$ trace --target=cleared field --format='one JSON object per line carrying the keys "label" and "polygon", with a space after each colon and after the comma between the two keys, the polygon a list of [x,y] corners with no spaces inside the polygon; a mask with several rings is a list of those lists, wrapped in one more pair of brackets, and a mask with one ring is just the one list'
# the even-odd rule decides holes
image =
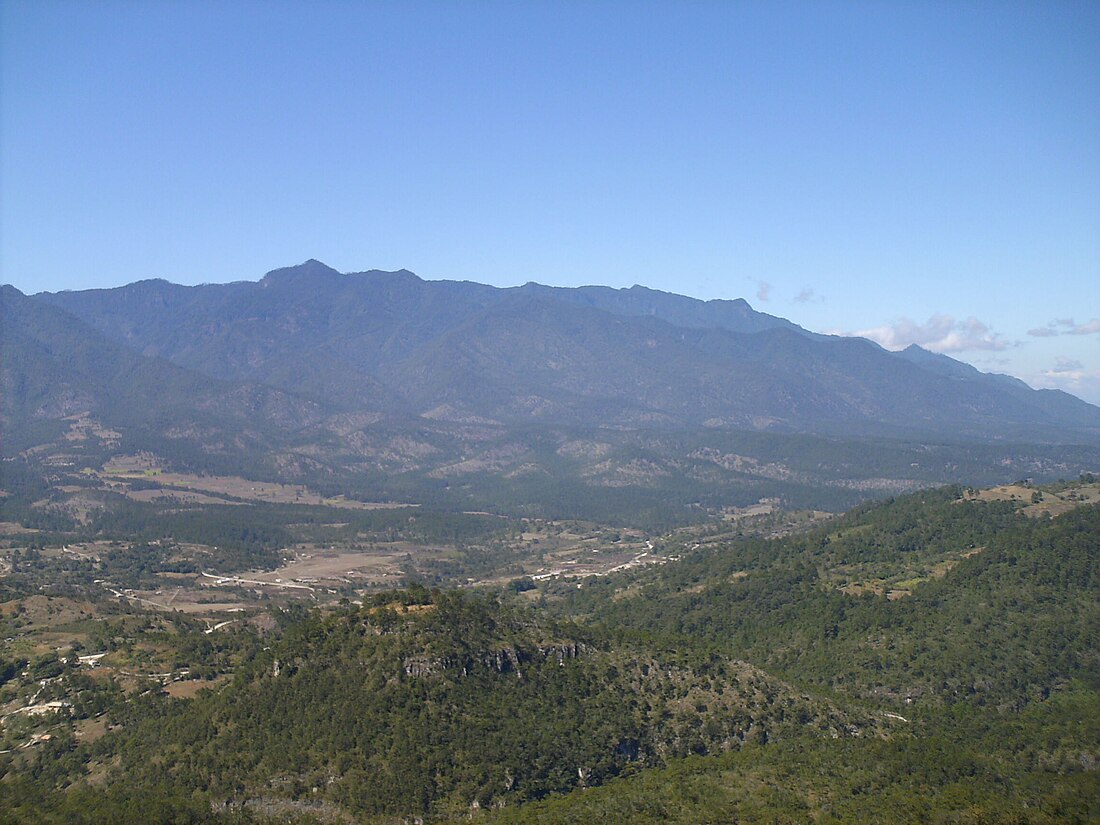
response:
{"label": "cleared field", "polygon": [[977,500],[986,501],[1030,501],[1032,495],[1035,491],[1031,488],[1026,486],[1012,484],[1014,485],[1003,485],[979,491],[976,496]]}
{"label": "cleared field", "polygon": [[234,601],[211,598],[213,594],[199,585],[195,577],[191,577],[187,585],[169,590],[145,591],[130,591],[120,598],[135,602],[154,609],[178,611],[185,614],[199,616],[241,611],[249,607],[255,607],[255,602]]}
{"label": "cleared field", "polygon": [[279,579],[298,582],[311,579],[320,581],[353,578],[360,579],[364,578],[380,580],[404,574],[399,561],[406,555],[407,550],[403,548],[400,552],[374,553],[317,550],[299,553],[296,558],[276,570],[258,577],[269,580]]}
{"label": "cleared field", "polygon": [[[204,570],[197,574],[176,574],[172,576],[177,586],[149,592],[127,591],[125,598],[142,600],[148,606],[175,610],[194,615],[217,615],[257,606],[256,599],[271,600],[276,603],[302,599],[315,603],[333,602],[339,594],[348,595],[362,588],[398,587],[405,572],[402,567],[410,553],[425,553],[425,548],[402,544],[379,551],[354,551],[337,548],[324,549],[311,546],[301,547],[276,570],[224,573],[214,570]],[[234,596],[219,599],[216,594],[230,588]]]}
{"label": "cleared field", "polygon": [[74,725],[74,733],[77,739],[82,742],[89,743],[93,742],[102,737],[108,731],[108,723],[105,717],[100,717],[82,720]]}
{"label": "cleared field", "polygon": [[176,500],[182,503],[191,504],[209,504],[233,506],[245,506],[244,502],[232,501],[189,490],[179,489],[143,489],[139,490],[128,490],[123,493],[132,500],[147,502],[154,501]]}
{"label": "cleared field", "polygon": [[176,699],[191,699],[203,689],[214,689],[228,681],[229,675],[224,675],[215,679],[210,680],[196,679],[172,682],[164,687],[164,692]]}
{"label": "cleared field", "polygon": [[[153,466],[144,466],[141,460],[111,460],[99,475],[105,481],[124,481],[130,479],[155,483],[165,490],[178,490],[196,493],[208,493],[247,500],[286,504],[307,504],[361,510],[405,508],[419,506],[415,504],[392,502],[365,502],[350,500],[341,496],[326,498],[302,485],[261,482],[233,476],[212,476],[167,472]],[[164,495],[156,489],[126,492],[131,497],[140,500],[151,500],[138,497]],[[201,503],[227,503],[218,499]]]}
{"label": "cleared field", "polygon": [[1020,484],[1004,485],[977,492],[976,498],[983,501],[1012,501],[1021,503],[1020,511],[1029,516],[1036,517],[1055,517],[1070,511],[1078,507],[1100,502],[1100,483],[1090,483],[1070,486],[1054,492]]}
{"label": "cleared field", "polygon": [[0,535],[9,536],[33,534],[40,531],[32,528],[26,528],[19,524],[14,522],[0,522]]}

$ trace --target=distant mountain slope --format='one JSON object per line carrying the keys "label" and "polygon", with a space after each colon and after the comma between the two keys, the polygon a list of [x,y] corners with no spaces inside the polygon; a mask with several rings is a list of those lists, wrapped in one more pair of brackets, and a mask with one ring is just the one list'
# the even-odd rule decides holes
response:
{"label": "distant mountain slope", "polygon": [[528,421],[588,426],[755,429],[851,436],[882,435],[1093,443],[1100,437],[1100,410],[1061,392],[1032,390],[1014,379],[987,375],[943,356],[912,349],[895,355],[865,340],[814,335],[783,319],[753,311],[745,301],[701,301],[646,289],[520,287],[506,290],[467,282],[427,282],[406,271],[341,274],[315,260],[267,274],[261,281],[187,287],[150,280],[115,289],[37,295],[34,300],[64,308],[120,343],[221,380],[255,382],[305,396],[330,411],[361,411],[517,424]]}
{"label": "distant mountain slope", "polygon": [[199,423],[240,434],[242,430],[278,430],[318,421],[317,405],[266,386],[241,383],[228,384],[173,364],[164,359],[142,355],[108,338],[70,314],[54,306],[27,297],[11,286],[0,286],[0,387],[3,397],[0,406],[0,421],[7,439],[35,423],[91,413],[113,426],[150,426],[183,428]]}
{"label": "distant mountain slope", "polygon": [[930,372],[977,385],[995,392],[997,398],[1012,399],[1020,417],[1048,417],[1053,420],[1062,420],[1071,426],[1094,427],[1096,407],[1062,391],[1047,389],[1033,389],[1024,382],[1009,375],[981,372],[972,366],[950,358],[945,355],[930,352],[914,344],[899,352],[893,354]]}
{"label": "distant mountain slope", "polygon": [[577,288],[567,288],[543,286],[532,282],[513,289],[519,293],[589,306],[617,315],[632,317],[655,317],[680,327],[725,329],[732,332],[753,333],[769,329],[786,329],[799,332],[812,337],[821,337],[807,331],[785,319],[754,311],[744,299],[703,301],[685,296],[659,291],[636,285],[628,289],[617,289],[601,286],[585,286]]}

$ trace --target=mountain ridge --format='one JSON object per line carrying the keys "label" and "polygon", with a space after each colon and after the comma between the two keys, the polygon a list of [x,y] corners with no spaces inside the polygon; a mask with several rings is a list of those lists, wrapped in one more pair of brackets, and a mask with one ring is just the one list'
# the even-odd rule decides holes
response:
{"label": "mountain ridge", "polygon": [[[408,271],[343,274],[316,262],[272,271],[263,281],[184,287],[155,279],[109,290],[25,295],[5,289],[0,369],[4,459],[100,469],[111,456],[149,453],[182,470],[297,483],[366,500],[433,502],[439,507],[562,517],[579,513],[623,523],[673,524],[768,499],[826,511],[936,483],[987,484],[1071,477],[1100,468],[1100,410],[1061,392],[1040,392],[925,351],[892,353],[865,339],[817,335],[734,302],[674,323],[703,302],[646,290],[497,288],[471,282],[425,281]],[[643,303],[616,304],[623,293],[643,296]],[[743,321],[756,331],[730,330]]]}
{"label": "mountain ridge", "polygon": [[147,280],[109,290],[36,294],[32,299],[64,309],[127,347],[224,381],[248,381],[304,395],[320,405],[348,412],[366,407],[417,416],[448,403],[470,417],[517,422],[537,412],[536,420],[593,425],[745,428],[844,435],[874,433],[960,435],[968,439],[1058,441],[1100,438],[1100,409],[1059,391],[1036,392],[1014,378],[986,374],[945,356],[913,348],[895,354],[863,339],[818,335],[782,318],[755,311],[744,299],[704,301],[645,288],[519,286],[501,289],[468,281],[425,281],[408,270],[341,273],[313,258],[299,265],[272,270],[259,281],[185,287]]}

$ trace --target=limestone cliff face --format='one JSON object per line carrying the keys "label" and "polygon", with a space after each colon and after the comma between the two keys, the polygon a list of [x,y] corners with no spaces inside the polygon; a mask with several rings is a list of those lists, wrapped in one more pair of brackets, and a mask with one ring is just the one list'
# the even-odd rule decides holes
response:
{"label": "limestone cliff face", "polygon": [[588,652],[588,646],[575,640],[560,643],[541,645],[530,648],[511,645],[496,648],[477,654],[460,658],[452,656],[433,657],[425,655],[414,655],[405,657],[402,664],[403,673],[410,678],[428,678],[438,676],[446,672],[458,672],[465,677],[474,667],[484,667],[499,673],[515,673],[518,678],[523,678],[523,667],[528,663],[552,660],[563,666],[566,661],[576,659]]}

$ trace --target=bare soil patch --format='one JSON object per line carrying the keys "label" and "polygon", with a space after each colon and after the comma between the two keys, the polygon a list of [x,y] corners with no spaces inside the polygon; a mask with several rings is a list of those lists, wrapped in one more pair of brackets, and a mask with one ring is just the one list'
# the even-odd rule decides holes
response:
{"label": "bare soil patch", "polygon": [[189,504],[211,504],[235,506],[244,506],[243,502],[232,501],[214,497],[194,491],[177,489],[166,490],[160,489],[144,489],[140,490],[128,490],[123,493],[132,500],[147,502],[173,500]]}
{"label": "bare soil patch", "polygon": [[[191,474],[167,472],[154,467],[132,468],[133,462],[118,463],[110,462],[104,468],[102,476],[105,480],[139,479],[154,482],[166,490],[196,491],[254,501],[285,504],[308,504],[360,510],[391,509],[419,506],[414,504],[394,502],[364,502],[347,499],[342,496],[326,498],[302,485],[297,485],[255,481],[239,477],[223,476],[203,476]],[[161,491],[136,491],[146,493],[156,493]]]}
{"label": "bare soil patch", "polygon": [[97,718],[81,720],[75,724],[75,736],[79,741],[88,743],[93,742],[100,738],[107,732],[108,724],[105,715]]}
{"label": "bare soil patch", "polygon": [[27,535],[39,532],[37,529],[29,528],[25,528],[20,524],[13,522],[0,522],[0,535]]}
{"label": "bare soil patch", "polygon": [[308,553],[303,553],[276,570],[259,577],[271,579],[279,578],[285,581],[298,581],[312,578],[320,580],[352,576],[357,577],[382,578],[404,574],[399,563],[406,553],[377,553],[316,550]]}
{"label": "bare soil patch", "polygon": [[977,492],[976,499],[984,501],[1013,501],[1021,504],[1020,512],[1032,517],[1056,517],[1079,507],[1100,502],[1100,483],[1090,483],[1071,486],[1055,492],[1021,484],[1000,486]]}
{"label": "bare soil patch", "polygon": [[197,679],[171,682],[163,689],[171,698],[183,699],[191,699],[203,689],[213,689],[229,680],[229,674],[224,674],[212,680]]}

